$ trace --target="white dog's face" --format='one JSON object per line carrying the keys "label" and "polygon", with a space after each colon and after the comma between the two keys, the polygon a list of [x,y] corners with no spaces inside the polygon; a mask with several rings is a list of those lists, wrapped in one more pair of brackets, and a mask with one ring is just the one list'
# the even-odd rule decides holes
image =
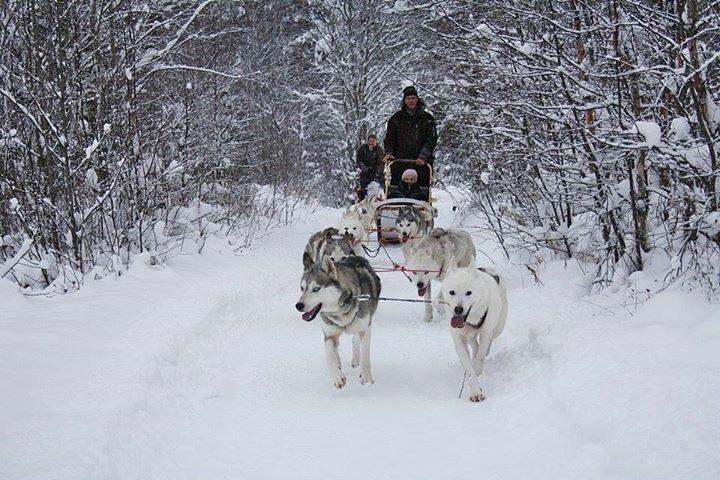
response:
{"label": "white dog's face", "polygon": [[457,269],[448,273],[442,284],[441,294],[444,301],[452,314],[451,321],[452,328],[462,328],[464,325],[473,307],[482,297],[482,288],[473,281],[473,269]]}
{"label": "white dog's face", "polygon": [[353,242],[364,239],[365,235],[365,232],[363,224],[357,213],[347,212],[336,227],[341,235],[348,233],[351,237]]}

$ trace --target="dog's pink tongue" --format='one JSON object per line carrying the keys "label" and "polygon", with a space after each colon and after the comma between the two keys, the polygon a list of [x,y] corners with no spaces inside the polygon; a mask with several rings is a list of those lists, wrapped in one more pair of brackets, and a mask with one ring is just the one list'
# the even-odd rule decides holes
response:
{"label": "dog's pink tongue", "polygon": [[409,241],[409,236],[407,235],[402,235],[401,240],[402,243],[407,243],[408,239]]}
{"label": "dog's pink tongue", "polygon": [[322,304],[320,304],[310,311],[303,313],[302,318],[303,320],[307,321],[311,321],[321,308]]}
{"label": "dog's pink tongue", "polygon": [[419,288],[417,292],[420,297],[424,297],[426,293],[427,289],[427,287],[422,287],[424,288]]}
{"label": "dog's pink tongue", "polygon": [[464,326],[465,320],[464,322],[464,317],[461,315],[456,315],[451,318],[451,326],[454,328],[461,328]]}

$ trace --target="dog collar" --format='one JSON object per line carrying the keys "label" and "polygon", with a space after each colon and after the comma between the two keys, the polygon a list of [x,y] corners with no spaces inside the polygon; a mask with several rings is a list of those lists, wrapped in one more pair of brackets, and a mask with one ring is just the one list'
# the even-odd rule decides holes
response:
{"label": "dog collar", "polygon": [[486,319],[489,309],[486,309],[486,310],[481,318],[480,322],[476,325],[471,324],[473,323],[466,322],[464,322],[474,328],[480,328],[484,323]]}

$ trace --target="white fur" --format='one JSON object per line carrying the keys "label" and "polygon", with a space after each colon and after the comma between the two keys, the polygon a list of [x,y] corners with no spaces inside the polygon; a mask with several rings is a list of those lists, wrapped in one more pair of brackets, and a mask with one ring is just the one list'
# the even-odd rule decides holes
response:
{"label": "white fur", "polygon": [[336,227],[341,235],[345,234],[346,232],[351,236],[353,245],[353,251],[356,256],[364,256],[364,250],[362,246],[366,241],[368,237],[360,212],[353,208],[346,210]]}
{"label": "white fur", "polygon": [[[413,285],[419,289],[426,288],[424,300],[432,301],[432,280],[443,282],[449,270],[460,267],[475,267],[476,251],[472,238],[467,232],[453,229],[434,229],[427,235],[415,241],[412,248],[407,249],[405,258],[406,266],[411,270],[410,277]],[[425,303],[425,322],[431,322],[433,317],[433,304]],[[444,232],[439,237],[434,234]]]}
{"label": "white fur", "polygon": [[[508,310],[507,294],[505,285],[497,273],[488,269],[462,268],[450,271],[443,282],[441,297],[446,304],[445,308],[448,313],[448,321],[454,314],[454,308],[461,307],[467,313],[466,324],[461,328],[450,328],[458,357],[466,372],[470,391],[470,401],[477,402],[485,398],[479,383],[478,376],[482,374],[484,361],[489,352],[492,341],[501,334],[505,326]],[[472,326],[479,324],[486,310],[487,314],[479,329]]]}
{"label": "white fur", "polygon": [[354,205],[354,209],[358,212],[362,223],[366,230],[369,231],[376,228],[375,219],[375,213],[378,205],[385,200],[384,196],[381,192],[375,195],[369,195],[362,201]]}

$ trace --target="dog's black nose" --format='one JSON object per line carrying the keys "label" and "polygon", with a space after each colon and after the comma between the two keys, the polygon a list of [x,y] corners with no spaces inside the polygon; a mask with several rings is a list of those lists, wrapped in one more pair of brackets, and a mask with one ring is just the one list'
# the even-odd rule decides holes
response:
{"label": "dog's black nose", "polygon": [[423,282],[417,282],[417,288],[423,288],[424,284]]}
{"label": "dog's black nose", "polygon": [[463,312],[463,307],[461,306],[456,306],[454,309],[454,313],[457,315],[461,315]]}
{"label": "dog's black nose", "polygon": [[302,312],[304,309],[305,308],[304,304],[305,303],[299,302],[297,303],[296,303],[295,307],[297,310]]}

